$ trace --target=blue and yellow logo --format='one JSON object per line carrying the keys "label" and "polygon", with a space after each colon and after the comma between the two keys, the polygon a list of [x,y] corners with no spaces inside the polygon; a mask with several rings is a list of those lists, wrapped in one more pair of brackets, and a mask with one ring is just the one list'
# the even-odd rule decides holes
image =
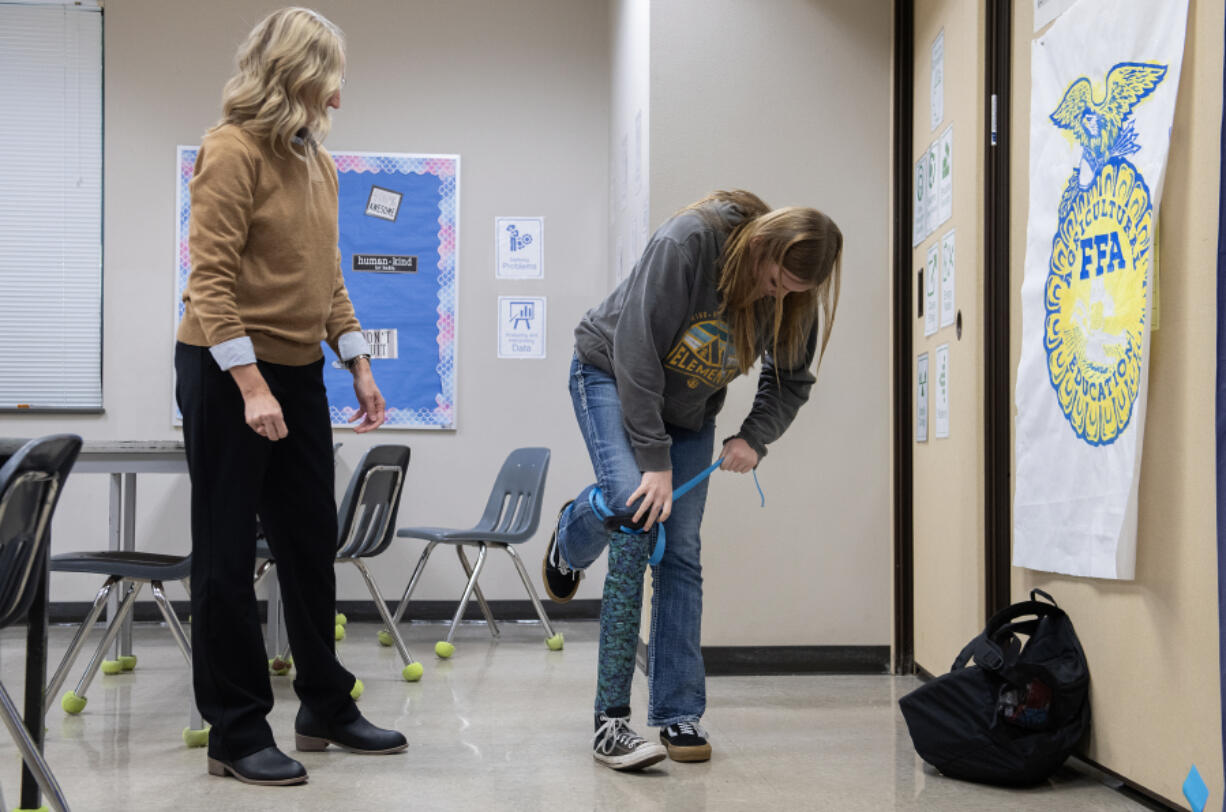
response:
{"label": "blue and yellow logo", "polygon": [[729,342],[728,326],[721,320],[711,319],[693,323],[666,357],[666,366],[688,378],[687,383],[690,388],[697,388],[701,383],[717,390],[727,385],[737,374],[734,346]]}
{"label": "blue and yellow logo", "polygon": [[1051,120],[1082,146],[1081,158],[1060,199],[1058,232],[1054,236],[1045,293],[1045,345],[1050,380],[1062,410],[1076,435],[1093,446],[1112,444],[1124,430],[1131,419],[1140,384],[1153,230],[1153,202],[1142,174],[1126,157],[1140,151],[1131,117],[1131,109],[1154,90],[1167,73],[1164,65],[1120,62],[1109,71],[1104,92],[1099,92],[1082,76],[1069,87]]}

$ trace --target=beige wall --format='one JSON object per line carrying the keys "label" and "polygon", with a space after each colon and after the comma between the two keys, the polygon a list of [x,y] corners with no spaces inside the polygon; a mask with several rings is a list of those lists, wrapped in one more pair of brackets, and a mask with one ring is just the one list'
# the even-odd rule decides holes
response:
{"label": "beige wall", "polygon": [[[916,663],[933,674],[944,673],[964,644],[983,627],[984,613],[983,354],[982,128],[984,119],[984,5],[976,0],[918,0],[915,4],[914,75],[914,137],[911,154],[912,166],[951,123],[954,128],[953,217],[912,252],[912,274],[925,267],[927,253],[951,228],[956,231],[955,300],[962,317],[963,331],[960,340],[951,325],[925,338],[924,318],[915,318],[917,303],[912,301],[912,378],[919,354],[928,353],[930,379],[928,441],[914,444],[914,638]],[[950,437],[935,438],[935,358],[937,346],[949,344]],[[931,127],[930,110],[931,45],[944,29],[944,118],[936,128]]]}
{"label": "beige wall", "polygon": [[[844,283],[833,334],[811,398],[783,439],[772,446],[758,473],[768,504],[760,510],[751,478],[723,473],[713,475],[704,523],[704,645],[887,644],[890,632],[890,505],[889,294],[890,2],[779,0],[675,0],[651,4],[650,94],[651,204],[653,227],[681,207],[718,188],[750,188],[772,205],[811,205],[827,211],[845,232]],[[717,439],[733,434],[749,409],[755,381],[734,381],[717,427]]]}
{"label": "beige wall", "polygon": [[[335,149],[461,154],[461,223],[459,257],[458,430],[453,432],[387,431],[364,437],[340,429],[342,482],[372,442],[406,442],[413,450],[400,524],[469,525],[477,520],[501,460],[516,445],[546,445],[554,449],[544,512],[546,524],[564,498],[592,475],[565,388],[575,322],[607,290],[609,59],[609,13],[606,2],[435,0],[413,2],[321,0],[313,5],[347,31],[349,80],[327,145]],[[72,430],[94,440],[178,438],[170,424],[175,144],[194,144],[219,115],[220,89],[230,73],[237,44],[257,20],[280,2],[153,0],[108,0],[105,12],[105,238],[104,416],[1,416],[0,435],[22,435]],[[140,550],[187,551],[187,477],[141,476],[137,543]],[[546,277],[542,282],[495,281],[493,267],[493,217],[500,215],[543,215],[546,219]],[[497,360],[495,336],[496,296],[514,293],[549,297],[548,360]],[[107,478],[83,474],[70,480],[54,525],[56,552],[105,547]],[[435,556],[417,595],[427,599],[457,598],[464,582],[454,556]],[[380,560],[376,576],[386,591],[400,593],[421,546],[401,541]],[[488,598],[526,598],[509,560],[495,556],[482,580]],[[51,600],[92,599],[97,578],[56,574],[52,580]],[[356,569],[338,569],[341,598],[367,598]],[[599,598],[602,563],[581,587],[579,598]],[[529,563],[543,550],[546,528],[525,553]]]}
{"label": "beige wall", "polygon": [[[1012,571],[1015,600],[1034,586],[1052,591],[1073,619],[1091,665],[1094,724],[1088,757],[1169,799],[1182,801],[1181,785],[1190,765],[1195,763],[1210,787],[1211,804],[1223,795],[1218,645],[1214,435],[1214,384],[1219,165],[1223,62],[1221,23],[1225,12],[1223,0],[1190,0],[1187,40],[1162,201],[1160,258],[1160,328],[1152,334],[1149,387],[1139,499],[1136,577],[1132,582],[1067,577],[1017,568]],[[1032,4],[1014,3],[1012,202],[1013,212],[1013,376],[1020,351],[1020,292],[1026,230],[1030,53],[1033,30]]]}

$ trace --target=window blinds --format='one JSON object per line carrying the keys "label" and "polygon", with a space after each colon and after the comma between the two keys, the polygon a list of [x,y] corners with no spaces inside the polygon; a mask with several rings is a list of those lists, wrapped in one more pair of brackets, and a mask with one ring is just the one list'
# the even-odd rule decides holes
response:
{"label": "window blinds", "polygon": [[80,5],[43,2],[17,4],[0,2],[0,409],[101,409],[102,310],[102,15],[95,1]]}

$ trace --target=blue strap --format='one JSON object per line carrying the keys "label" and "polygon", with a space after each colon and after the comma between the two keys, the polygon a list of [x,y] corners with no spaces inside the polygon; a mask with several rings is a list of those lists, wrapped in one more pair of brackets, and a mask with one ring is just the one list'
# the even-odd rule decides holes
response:
{"label": "blue strap", "polygon": [[724,458],[720,457],[703,471],[673,491],[673,500],[675,501],[686,494],[714,472],[722,462]]}
{"label": "blue strap", "polygon": [[[723,460],[722,456],[693,478],[674,490],[672,497],[675,502],[716,471]],[[615,516],[607,504],[598,485],[589,494],[589,504],[596,516],[603,520]],[[666,536],[664,524],[657,522],[657,538],[648,563],[653,566],[659,564],[666,548]],[[622,532],[632,534],[642,534],[642,530],[623,526],[619,528]],[[757,485],[756,470],[753,474]],[[758,494],[762,495],[760,485]],[[764,496],[762,496],[762,504],[764,507]]]}

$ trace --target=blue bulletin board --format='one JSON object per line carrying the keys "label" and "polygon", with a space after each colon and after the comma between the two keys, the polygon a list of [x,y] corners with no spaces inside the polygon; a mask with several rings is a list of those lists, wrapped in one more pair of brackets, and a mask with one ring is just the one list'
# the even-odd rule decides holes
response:
{"label": "blue bulletin board", "polygon": [[[346,286],[372,350],[372,370],[387,403],[387,427],[414,429],[455,429],[455,412],[458,214],[459,210],[459,156],[333,151],[332,155],[339,173],[339,247]],[[183,312],[181,296],[191,266],[186,237],[191,203],[187,185],[192,176],[197,147],[180,147],[178,166],[178,228],[176,322]],[[333,426],[345,426],[354,415],[356,403],[349,372],[326,363],[324,375]],[[332,358],[332,351],[325,346],[325,357]]]}

